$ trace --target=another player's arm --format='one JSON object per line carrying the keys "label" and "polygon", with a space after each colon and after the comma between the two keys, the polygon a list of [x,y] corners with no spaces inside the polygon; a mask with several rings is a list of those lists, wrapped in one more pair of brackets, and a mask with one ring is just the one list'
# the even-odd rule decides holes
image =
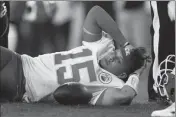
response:
{"label": "another player's arm", "polygon": [[[94,6],[89,12],[85,20],[83,28],[84,32],[84,41],[92,42],[95,41],[99,40],[101,37],[101,35],[98,35],[102,33],[102,30],[109,34],[114,40],[115,42],[115,46],[118,47],[124,45],[127,41],[119,29],[117,25],[117,24],[107,12],[100,7],[98,6]],[[86,32],[90,32],[91,33],[86,33]],[[91,34],[92,32],[92,36]]]}

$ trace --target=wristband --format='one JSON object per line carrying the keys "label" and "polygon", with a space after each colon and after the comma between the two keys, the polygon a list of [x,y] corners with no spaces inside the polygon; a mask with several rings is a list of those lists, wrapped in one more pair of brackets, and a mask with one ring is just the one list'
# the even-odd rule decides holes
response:
{"label": "wristband", "polygon": [[126,46],[130,45],[129,41],[128,43],[127,41],[123,46],[124,49]]}
{"label": "wristband", "polygon": [[129,86],[135,90],[136,94],[138,93],[138,89],[139,79],[137,74],[134,74],[130,75],[128,79],[124,85],[128,85]]}

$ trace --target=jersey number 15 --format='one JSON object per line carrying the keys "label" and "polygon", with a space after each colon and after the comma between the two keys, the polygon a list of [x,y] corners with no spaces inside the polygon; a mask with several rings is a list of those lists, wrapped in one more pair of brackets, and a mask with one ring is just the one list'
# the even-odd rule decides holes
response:
{"label": "jersey number 15", "polygon": [[[70,66],[72,70],[69,72],[72,72],[73,76],[72,78],[67,78],[67,80],[64,76],[64,72],[65,73],[69,71],[66,71],[66,67],[64,66],[65,67],[60,67],[57,71],[58,82],[59,84],[63,84],[67,82],[80,82],[81,78],[80,77],[79,70],[83,68],[86,68],[88,72],[89,78],[88,80],[91,82],[96,81],[96,77],[95,70],[93,63],[93,60],[90,60],[86,61],[71,65],[70,63]],[[83,51],[75,54],[69,54],[65,55],[57,54],[55,56],[55,64],[58,65],[56,64],[61,64],[62,62],[62,60],[73,59],[79,58],[82,57],[91,56],[92,54],[92,52],[91,51],[87,49],[83,49]]]}

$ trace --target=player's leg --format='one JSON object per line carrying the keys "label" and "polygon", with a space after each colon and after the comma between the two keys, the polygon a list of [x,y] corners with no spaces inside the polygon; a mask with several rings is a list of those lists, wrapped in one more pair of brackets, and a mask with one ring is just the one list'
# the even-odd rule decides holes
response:
{"label": "player's leg", "polygon": [[[155,21],[157,22],[153,22],[153,24],[151,28],[152,42],[152,53],[153,63],[151,67],[150,74],[148,78],[148,89],[149,99],[151,99],[152,100],[157,98],[157,96],[154,91],[153,88],[154,81],[156,80],[157,76],[157,72],[159,64],[169,55],[173,54],[174,56],[175,52],[175,20],[171,20],[173,19],[169,16],[169,9],[170,7],[173,11],[174,12],[175,10],[176,9],[168,6],[171,1],[162,2],[160,1],[152,1],[151,4],[151,8],[152,19],[155,20],[154,18],[159,19]],[[166,45],[170,45],[166,47]],[[175,5],[174,1],[173,4]],[[157,31],[158,29],[159,31],[159,32]],[[162,66],[161,66],[162,68],[164,67]],[[169,65],[168,67],[170,67]],[[158,35],[160,36],[157,36]]]}
{"label": "player's leg", "polygon": [[[150,68],[148,79],[148,91],[149,101],[156,101],[157,99],[157,93],[154,91],[153,86],[154,82],[153,75],[153,68],[152,70],[153,66],[153,61],[152,64]],[[152,57],[153,57],[153,56],[152,55]]]}
{"label": "player's leg", "polygon": [[19,55],[5,48],[0,46],[0,98],[1,100],[14,101],[18,101],[18,98],[21,98],[23,94],[24,90],[24,83],[21,82],[24,82],[24,75],[23,75],[21,59]]}

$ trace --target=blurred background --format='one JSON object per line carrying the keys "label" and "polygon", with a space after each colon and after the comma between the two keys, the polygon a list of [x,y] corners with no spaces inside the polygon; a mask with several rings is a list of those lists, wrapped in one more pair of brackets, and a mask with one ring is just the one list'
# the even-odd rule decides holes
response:
{"label": "blurred background", "polygon": [[40,54],[49,53],[58,51],[62,51],[71,49],[81,45],[82,35],[82,26],[85,18],[88,12],[94,5],[98,5],[105,9],[112,17],[117,23],[119,28],[127,39],[135,46],[142,46],[150,49],[150,27],[151,21],[149,3],[144,1],[10,1],[10,20],[9,45],[10,49],[17,52],[21,54],[27,54],[33,56],[37,56]]}

